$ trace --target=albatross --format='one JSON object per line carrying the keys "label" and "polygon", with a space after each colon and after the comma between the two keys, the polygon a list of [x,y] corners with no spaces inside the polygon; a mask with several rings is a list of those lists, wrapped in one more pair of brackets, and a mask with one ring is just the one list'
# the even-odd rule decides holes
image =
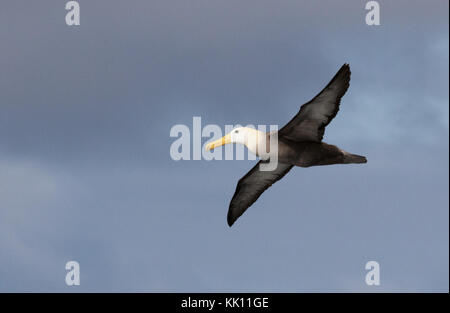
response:
{"label": "albatross", "polygon": [[270,161],[272,147],[264,159],[257,149],[258,145],[269,146],[268,142],[273,138],[274,132],[263,132],[249,127],[237,127],[220,139],[207,144],[205,148],[209,151],[215,148],[226,144],[235,143],[243,144],[260,158],[259,162],[244,176],[239,180],[234,194],[230,203],[227,218],[228,225],[231,227],[234,223],[260,196],[264,191],[287,174],[294,166],[305,167],[338,164],[367,163],[366,157],[347,152],[334,145],[328,144],[322,141],[326,127],[337,114],[339,109],[341,99],[346,92],[349,86],[351,72],[349,64],[344,64],[322,91],[310,101],[302,105],[298,113],[283,127],[276,133],[277,141],[276,151],[278,159],[276,168],[270,171],[261,169],[260,165]]}

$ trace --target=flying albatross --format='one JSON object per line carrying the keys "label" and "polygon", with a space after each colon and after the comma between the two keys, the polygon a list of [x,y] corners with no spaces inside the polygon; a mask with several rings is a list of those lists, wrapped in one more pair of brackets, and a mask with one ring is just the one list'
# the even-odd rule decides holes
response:
{"label": "flying albatross", "polygon": [[[229,227],[255,202],[264,191],[290,171],[293,166],[308,167],[313,166],[337,164],[367,163],[366,157],[349,153],[335,146],[322,142],[325,128],[337,114],[342,97],[348,89],[351,74],[349,64],[344,64],[323,90],[310,101],[302,105],[298,113],[283,127],[276,134],[278,138],[277,145],[278,163],[275,169],[269,171],[260,169],[260,165],[270,161],[270,150],[268,158],[262,159],[244,176],[238,182],[236,190],[230,203],[227,219]],[[273,132],[265,133],[252,128],[244,127],[237,127],[220,139],[205,145],[208,151],[220,146],[230,143],[238,143],[243,144],[251,151],[261,158],[257,148],[259,144],[268,147]]]}

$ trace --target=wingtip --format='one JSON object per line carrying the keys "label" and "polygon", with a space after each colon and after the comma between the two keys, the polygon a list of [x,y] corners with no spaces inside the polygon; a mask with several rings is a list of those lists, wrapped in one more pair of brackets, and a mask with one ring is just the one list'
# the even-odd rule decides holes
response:
{"label": "wingtip", "polygon": [[338,73],[340,73],[340,74],[345,76],[345,78],[346,76],[349,82],[351,78],[351,76],[350,78],[351,74],[351,71],[349,63],[344,63]]}

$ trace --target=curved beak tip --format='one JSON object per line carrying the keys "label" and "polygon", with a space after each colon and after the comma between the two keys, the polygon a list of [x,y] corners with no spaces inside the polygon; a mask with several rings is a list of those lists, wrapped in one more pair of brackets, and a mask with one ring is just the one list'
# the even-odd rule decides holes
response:
{"label": "curved beak tip", "polygon": [[229,143],[231,143],[231,138],[229,134],[217,140],[209,143],[205,146],[205,149],[208,151],[215,149],[217,147],[219,147]]}
{"label": "curved beak tip", "polygon": [[205,146],[205,150],[208,151],[209,151],[214,149],[214,146],[210,144],[208,144]]}

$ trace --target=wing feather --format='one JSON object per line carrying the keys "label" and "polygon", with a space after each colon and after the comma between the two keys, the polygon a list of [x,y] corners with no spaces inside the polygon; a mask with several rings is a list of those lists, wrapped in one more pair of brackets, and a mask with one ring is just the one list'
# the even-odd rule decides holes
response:
{"label": "wing feather", "polygon": [[286,175],[293,166],[288,164],[278,163],[277,168],[272,171],[260,171],[260,164],[264,161],[259,161],[245,176],[240,179],[237,185],[236,190],[230,203],[227,219],[228,225],[232,226],[235,221],[244,213],[246,209],[252,205],[266,189]]}
{"label": "wing feather", "polygon": [[318,142],[322,141],[325,130],[325,128],[337,114],[339,110],[340,100],[347,90],[349,86],[351,72],[348,64],[344,64],[324,89],[309,102],[301,106],[300,110],[294,118],[289,122],[279,131],[279,135],[289,140],[298,142],[305,141],[309,141]]}

